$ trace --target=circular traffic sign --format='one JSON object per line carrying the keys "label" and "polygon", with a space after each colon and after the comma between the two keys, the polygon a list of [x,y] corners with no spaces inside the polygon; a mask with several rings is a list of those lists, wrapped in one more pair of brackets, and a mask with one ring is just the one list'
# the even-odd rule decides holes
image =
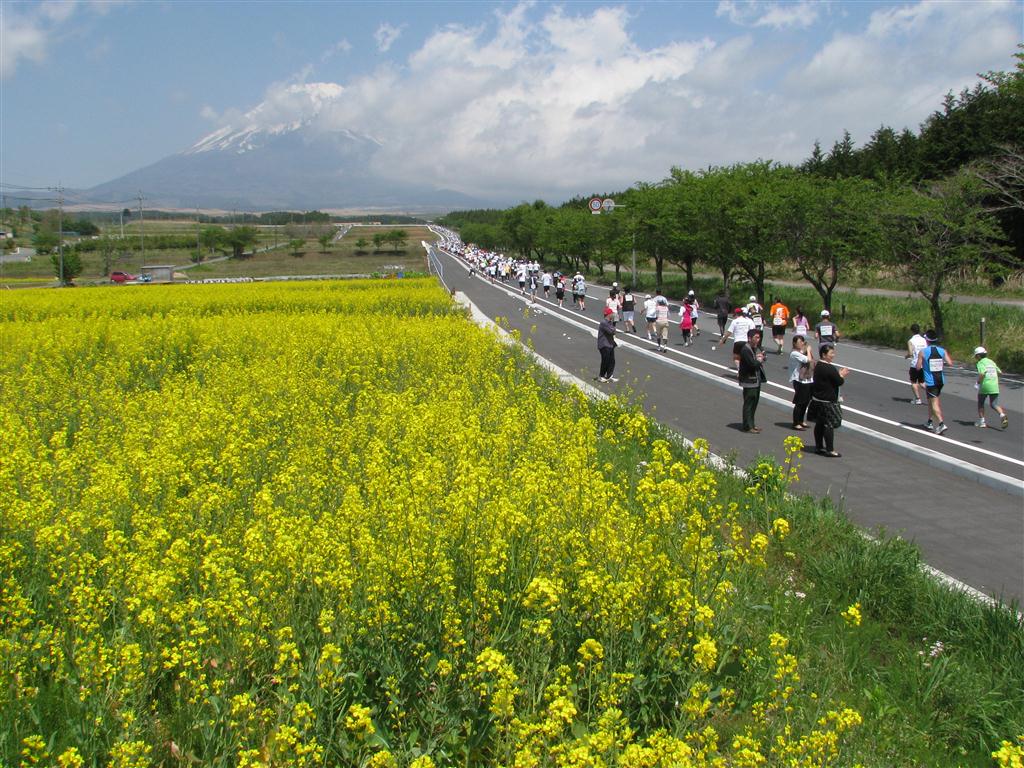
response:
{"label": "circular traffic sign", "polygon": [[610,213],[615,207],[615,201],[611,198],[607,198],[602,201],[601,207],[606,211]]}
{"label": "circular traffic sign", "polygon": [[591,198],[588,204],[590,209],[592,213],[601,213],[603,203],[601,198],[595,197]]}

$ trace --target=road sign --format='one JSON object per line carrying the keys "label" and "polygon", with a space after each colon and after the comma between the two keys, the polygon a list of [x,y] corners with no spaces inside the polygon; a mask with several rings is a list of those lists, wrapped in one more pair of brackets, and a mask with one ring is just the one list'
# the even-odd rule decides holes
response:
{"label": "road sign", "polygon": [[590,198],[588,205],[591,213],[596,215],[601,213],[603,205],[602,199],[598,197]]}
{"label": "road sign", "polygon": [[611,198],[607,198],[602,201],[602,207],[605,212],[611,213],[615,207],[615,201]]}

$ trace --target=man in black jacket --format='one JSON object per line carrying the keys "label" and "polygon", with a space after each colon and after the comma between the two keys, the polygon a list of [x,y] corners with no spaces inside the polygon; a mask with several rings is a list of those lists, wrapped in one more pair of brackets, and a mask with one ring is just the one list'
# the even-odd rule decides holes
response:
{"label": "man in black jacket", "polygon": [[767,380],[763,365],[765,358],[764,352],[760,348],[762,333],[761,329],[751,329],[748,335],[748,342],[740,351],[738,378],[743,391],[742,430],[748,433],[760,433],[761,429],[755,426],[755,415],[760,395],[761,387]]}

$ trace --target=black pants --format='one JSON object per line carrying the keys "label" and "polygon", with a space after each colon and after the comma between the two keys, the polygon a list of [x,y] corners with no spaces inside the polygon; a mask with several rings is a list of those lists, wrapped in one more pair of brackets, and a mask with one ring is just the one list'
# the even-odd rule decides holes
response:
{"label": "black pants", "polygon": [[599,376],[602,378],[611,378],[615,367],[615,352],[614,348],[601,348],[599,351],[601,355],[601,363]]}
{"label": "black pants", "polygon": [[744,431],[749,431],[755,427],[755,415],[758,404],[760,395],[760,386],[743,388],[742,427]]}
{"label": "black pants", "polygon": [[815,446],[818,451],[823,449],[828,452],[834,452],[834,429],[825,425],[823,420],[818,420],[815,425],[814,432]]}
{"label": "black pants", "polygon": [[795,392],[793,402],[794,406],[793,413],[792,422],[794,426],[801,424],[805,422],[806,412],[811,399],[812,383],[802,383],[794,380],[793,385]]}
{"label": "black pants", "polygon": [[719,334],[720,336],[724,335],[727,321],[727,317],[723,316],[719,316],[717,319],[719,330]]}

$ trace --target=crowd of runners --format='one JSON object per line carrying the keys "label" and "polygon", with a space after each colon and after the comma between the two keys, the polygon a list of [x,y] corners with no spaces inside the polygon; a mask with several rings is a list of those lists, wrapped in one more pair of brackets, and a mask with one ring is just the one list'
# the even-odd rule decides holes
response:
{"label": "crowd of runners", "polygon": [[[726,345],[731,338],[732,364],[743,392],[742,431],[756,435],[762,430],[754,423],[762,386],[768,380],[764,368],[767,352],[762,343],[769,325],[775,354],[784,355],[787,330],[792,328],[788,378],[793,389],[792,429],[800,431],[808,429],[807,420],[814,421],[815,450],[821,455],[836,458],[842,455],[834,450],[834,430],[842,424],[842,398],[840,391],[851,371],[833,363],[841,332],[829,309],[822,310],[812,321],[800,306],[792,310],[778,298],[766,311],[753,294],[743,306],[734,307],[728,295],[722,290],[709,305],[719,327],[710,350]],[[601,359],[598,383],[614,382],[616,336],[625,333],[641,335],[656,343],[658,352],[668,353],[670,325],[678,325],[683,346],[690,346],[700,334],[700,302],[692,289],[675,310],[664,294],[640,294],[613,281],[602,306],[597,343]],[[442,249],[465,260],[472,274],[478,274],[491,282],[514,286],[533,303],[540,294],[563,307],[567,292],[572,295],[572,307],[581,312],[586,311],[586,279],[580,271],[570,275],[546,268],[536,261],[517,259],[461,242],[455,233],[441,229]],[[948,430],[942,414],[941,397],[947,369],[954,363],[933,330],[922,333],[919,325],[911,325],[905,358],[909,361],[909,380],[915,405],[928,404],[928,419],[923,427],[940,435]],[[1008,416],[998,402],[1000,369],[981,345],[974,350],[978,414],[975,427],[987,427],[985,403],[999,416],[1001,428],[1008,427]],[[643,312],[643,331],[638,322],[637,312]]]}

